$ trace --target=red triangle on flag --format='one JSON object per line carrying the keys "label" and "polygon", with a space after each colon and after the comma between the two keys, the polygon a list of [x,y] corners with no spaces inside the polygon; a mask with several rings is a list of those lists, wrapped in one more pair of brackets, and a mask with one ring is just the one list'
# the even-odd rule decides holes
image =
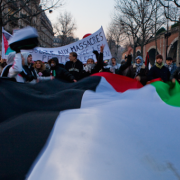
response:
{"label": "red triangle on flag", "polygon": [[4,32],[3,34],[4,46],[5,52],[5,54],[8,48],[9,47],[8,42],[5,36],[4,37]]}

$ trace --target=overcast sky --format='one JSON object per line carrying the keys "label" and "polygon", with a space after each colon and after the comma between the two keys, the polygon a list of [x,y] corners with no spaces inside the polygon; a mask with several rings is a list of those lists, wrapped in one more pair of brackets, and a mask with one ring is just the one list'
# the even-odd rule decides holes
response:
{"label": "overcast sky", "polygon": [[114,0],[89,0],[91,1],[83,0],[65,0],[65,4],[62,8],[54,10],[52,14],[48,14],[48,16],[52,23],[55,23],[57,17],[60,12],[62,12],[66,11],[71,13],[74,17],[76,21],[77,27],[77,29],[74,35],[80,39],[82,39],[83,36],[88,33],[93,33],[97,31],[101,26],[103,26],[105,33],[109,23],[110,23],[112,14],[113,14],[114,4]]}

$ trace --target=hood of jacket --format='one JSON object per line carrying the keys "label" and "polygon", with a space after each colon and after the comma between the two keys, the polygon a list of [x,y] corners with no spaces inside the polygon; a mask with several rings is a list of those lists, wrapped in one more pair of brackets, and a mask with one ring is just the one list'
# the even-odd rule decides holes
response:
{"label": "hood of jacket", "polygon": [[15,52],[11,52],[8,56],[7,61],[7,65],[12,64],[13,64],[16,52],[15,54]]}
{"label": "hood of jacket", "polygon": [[51,62],[52,60],[55,61],[56,65],[52,68],[54,68],[58,67],[59,62],[58,58],[54,57],[52,58],[48,61],[48,62],[51,68]]}
{"label": "hood of jacket", "polygon": [[29,55],[30,55],[32,54],[27,52],[23,52],[21,53],[25,60],[24,61],[24,65],[28,66],[28,62],[27,59]]}

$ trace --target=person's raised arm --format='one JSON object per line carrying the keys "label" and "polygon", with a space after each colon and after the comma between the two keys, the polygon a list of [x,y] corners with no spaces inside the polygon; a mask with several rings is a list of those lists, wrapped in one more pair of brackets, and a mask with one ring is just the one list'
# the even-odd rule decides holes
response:
{"label": "person's raised arm", "polygon": [[122,65],[120,66],[119,70],[119,74],[122,74],[122,70],[123,71],[129,67],[130,65],[131,67],[132,58],[132,54],[131,56],[132,50],[132,48],[130,47],[128,47],[128,53],[127,62],[126,62]]}
{"label": "person's raised arm", "polygon": [[103,53],[105,45],[101,45],[100,49],[100,53],[98,59],[97,60],[97,64],[98,70],[101,70],[103,67]]}
{"label": "person's raised arm", "polygon": [[10,78],[14,77],[18,74],[22,72],[23,68],[22,67],[22,60],[21,53],[16,53],[13,65],[12,66],[9,70],[8,78],[9,76]]}

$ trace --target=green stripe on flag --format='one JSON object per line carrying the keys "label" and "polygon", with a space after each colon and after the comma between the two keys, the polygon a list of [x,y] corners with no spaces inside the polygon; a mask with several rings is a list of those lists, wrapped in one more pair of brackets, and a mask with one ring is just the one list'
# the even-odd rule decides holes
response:
{"label": "green stripe on flag", "polygon": [[8,55],[12,52],[16,52],[14,51],[9,47],[8,48],[5,54],[6,55]]}
{"label": "green stripe on flag", "polygon": [[173,106],[180,107],[180,85],[176,80],[176,83],[174,84],[171,82],[166,83],[159,81],[157,81],[151,84],[152,85],[156,88],[156,90],[162,100],[166,103]]}

